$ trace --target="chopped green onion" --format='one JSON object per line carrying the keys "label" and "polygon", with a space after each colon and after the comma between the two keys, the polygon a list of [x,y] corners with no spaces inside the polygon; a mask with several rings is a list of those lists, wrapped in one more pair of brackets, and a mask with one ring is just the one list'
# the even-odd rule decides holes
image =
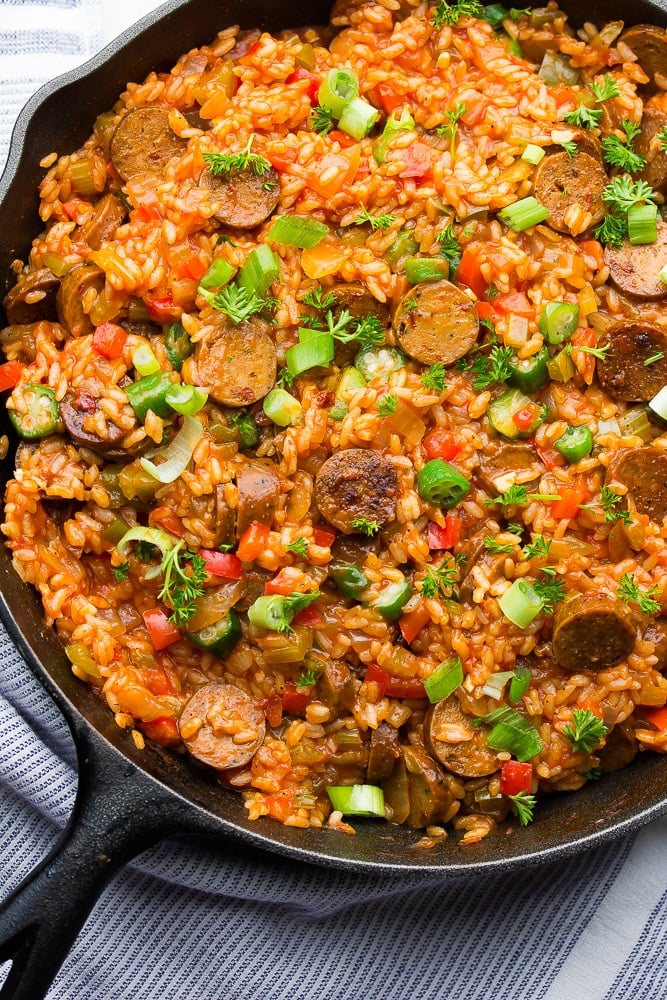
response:
{"label": "chopped green onion", "polygon": [[[129,554],[132,542],[148,544],[157,547],[160,551],[163,558],[177,544],[177,539],[162,529],[142,526],[137,526],[127,530],[115,547],[117,552],[124,560]],[[161,573],[161,563],[146,571],[144,575],[146,579],[153,579]]]}
{"label": "chopped green onion", "polygon": [[532,196],[528,196],[507,207],[498,213],[498,218],[514,232],[521,232],[546,220],[550,211]]}
{"label": "chopped green onion", "polygon": [[283,216],[276,219],[267,234],[267,238],[275,242],[304,249],[311,249],[317,246],[328,233],[330,228],[325,224],[307,216]]}
{"label": "chopped green onion", "polygon": [[425,502],[442,509],[450,509],[463,500],[470,490],[470,482],[454,467],[442,459],[433,459],[425,464],[417,476],[417,487],[420,495]]}
{"label": "chopped green onion", "polygon": [[436,703],[450,696],[463,682],[464,677],[462,664],[460,658],[453,658],[440,664],[432,675],[424,679],[424,686],[429,702]]}
{"label": "chopped green onion", "polygon": [[377,163],[381,165],[385,160],[387,148],[389,142],[398,131],[412,131],[416,128],[414,119],[407,108],[402,108],[397,118],[395,110],[391,112],[386,121],[382,134],[373,144],[373,154]]}
{"label": "chopped green onion", "polygon": [[305,371],[318,366],[328,366],[334,357],[334,339],[329,333],[323,332],[318,336],[296,344],[287,349],[285,353],[286,368],[291,376],[296,377]]}
{"label": "chopped green onion", "polygon": [[143,377],[155,374],[160,371],[160,365],[152,349],[149,344],[143,343],[136,347],[132,354],[132,364],[136,371]]}
{"label": "chopped green onion", "polygon": [[292,425],[298,421],[302,412],[301,402],[283,388],[276,386],[268,393],[263,402],[263,409],[266,416],[279,426],[286,427]]}
{"label": "chopped green onion", "polygon": [[359,141],[368,135],[374,124],[378,121],[380,116],[379,111],[362,98],[355,97],[346,104],[340,116],[338,124],[341,131]]}
{"label": "chopped green onion", "polygon": [[203,408],[207,401],[208,395],[201,389],[195,386],[188,384],[181,384],[175,383],[167,391],[166,396],[166,400],[173,410],[184,416],[191,416]]}
{"label": "chopped green onion", "polygon": [[194,450],[204,433],[204,429],[200,422],[190,416],[185,416],[182,428],[166,449],[161,455],[163,460],[158,466],[145,456],[140,459],[140,463],[143,469],[159,482],[165,484],[174,482],[185,470],[192,458]]}
{"label": "chopped green onion", "polygon": [[519,628],[527,628],[542,610],[543,604],[542,599],[530,583],[524,578],[514,579],[510,587],[498,599],[498,604],[505,617]]}
{"label": "chopped green onion", "polygon": [[521,157],[522,160],[534,166],[538,165],[545,156],[545,150],[541,147],[534,144],[528,144],[525,148]]}
{"label": "chopped green onion", "polygon": [[531,671],[526,667],[518,666],[510,683],[509,696],[509,700],[513,702],[517,702],[521,700],[530,687],[532,676]]}
{"label": "chopped green onion", "polygon": [[412,285],[424,282],[441,280],[449,278],[449,264],[443,257],[407,257],[403,262],[406,276],[408,283]]}
{"label": "chopped green onion", "polygon": [[654,244],[657,240],[657,206],[653,204],[634,204],[628,210],[627,217],[629,242],[634,245]]}
{"label": "chopped green onion", "polygon": [[487,737],[487,746],[492,749],[511,753],[519,762],[526,762],[540,753],[543,748],[543,742],[531,722],[514,709],[509,707],[504,707],[495,710],[484,717],[483,721],[493,727]]}
{"label": "chopped green onion", "polygon": [[664,386],[648,403],[650,410],[662,420],[667,421],[667,386]]}
{"label": "chopped green onion", "polygon": [[583,424],[578,426],[570,426],[561,437],[554,442],[555,449],[571,464],[578,462],[590,454],[593,446],[593,436],[589,428]]}
{"label": "chopped green onion", "polygon": [[372,816],[381,818],[385,818],[384,795],[382,788],[373,785],[363,784],[345,786],[330,786],[326,788],[334,810],[341,812],[346,815]]}
{"label": "chopped green onion", "polygon": [[280,277],[280,265],[278,259],[270,247],[266,244],[261,244],[253,250],[244,263],[238,275],[238,285],[246,291],[249,296],[256,295],[260,297],[265,295],[275,280]]}
{"label": "chopped green onion", "polygon": [[296,614],[310,605],[320,596],[319,591],[315,590],[307,593],[301,593],[295,592],[288,595],[263,595],[256,599],[248,610],[248,619],[253,626],[283,633],[288,633],[292,631],[290,623]]}
{"label": "chopped green onion", "polygon": [[210,289],[217,289],[227,284],[233,277],[237,270],[225,259],[221,257],[214,260],[199,282],[199,288]]}
{"label": "chopped green onion", "polygon": [[577,328],[579,319],[579,305],[562,302],[548,302],[543,307],[538,324],[540,330],[550,344],[559,344],[568,339]]}
{"label": "chopped green onion", "polygon": [[166,394],[170,386],[174,384],[175,374],[160,371],[144,377],[123,388],[138,419],[144,421],[149,410],[162,418],[168,418],[173,412],[166,400]]}
{"label": "chopped green onion", "polygon": [[330,69],[319,89],[317,97],[319,105],[327,107],[337,119],[341,116],[347,103],[357,96],[359,89],[359,83],[357,75],[353,70],[345,68]]}
{"label": "chopped green onion", "polygon": [[514,678],[514,671],[502,671],[494,674],[488,680],[482,687],[482,693],[499,701],[502,699],[505,688],[509,680]]}
{"label": "chopped green onion", "polygon": [[412,590],[407,580],[403,579],[398,581],[391,583],[382,590],[377,598],[371,602],[370,606],[376,610],[387,620],[391,622],[398,620],[402,613],[404,607],[412,596]]}

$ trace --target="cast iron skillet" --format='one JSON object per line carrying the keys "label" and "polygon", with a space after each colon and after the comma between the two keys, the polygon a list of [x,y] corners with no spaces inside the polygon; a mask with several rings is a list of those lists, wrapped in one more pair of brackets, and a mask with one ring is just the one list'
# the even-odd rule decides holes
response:
{"label": "cast iron skillet", "polygon": [[[107,880],[117,868],[166,835],[213,834],[225,841],[267,850],[302,862],[319,863],[362,873],[392,872],[397,876],[431,872],[443,878],[490,873],[562,858],[637,829],[667,811],[667,758],[647,754],[629,768],[606,777],[573,795],[560,794],[542,804],[533,825],[464,848],[452,837],[431,852],[413,848],[419,835],[407,828],[369,821],[356,821],[357,836],[349,837],[316,830],[294,830],[270,821],[249,822],[239,795],[220,787],[211,775],[189,760],[151,745],[139,753],[128,734],[117,728],[105,704],[72,675],[61,647],[42,622],[41,604],[15,574],[6,548],[0,547],[0,615],[26,661],[66,716],[74,737],[79,759],[79,785],[73,816],[57,849],[19,888],[0,911],[0,961],[12,960],[12,969],[0,993],[1,1000],[41,1000]],[[81,69],[62,76],[32,98],[18,119],[0,194],[0,300],[11,285],[11,260],[26,258],[32,237],[39,231],[37,187],[43,173],[37,162],[53,149],[64,152],[77,148],[87,137],[97,114],[110,108],[128,80],[141,80],[152,68],[168,69],[182,52],[212,39],[219,29],[233,23],[272,30],[328,21],[329,0],[257,0],[252,4],[227,0],[171,0],[125,33]],[[667,0],[588,0],[585,6],[575,0],[563,0],[573,20],[602,22],[625,17],[628,23],[667,23]],[[11,476],[11,452],[1,479]]]}

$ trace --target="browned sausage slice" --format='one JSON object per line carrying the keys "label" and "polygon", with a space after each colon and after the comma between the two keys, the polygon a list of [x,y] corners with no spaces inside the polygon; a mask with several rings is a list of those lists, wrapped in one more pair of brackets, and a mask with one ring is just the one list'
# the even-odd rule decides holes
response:
{"label": "browned sausage slice", "polygon": [[632,50],[644,72],[649,76],[651,89],[655,89],[656,83],[655,79],[656,75],[667,79],[667,36],[665,29],[654,25],[641,24],[630,27],[621,34],[619,40]]}
{"label": "browned sausage slice", "polygon": [[105,282],[104,272],[92,262],[84,262],[75,266],[62,280],[57,296],[57,307],[60,321],[69,331],[72,336],[77,337],[93,333],[93,325],[88,314],[84,309],[82,301],[84,294],[93,288],[98,294],[103,290]]}
{"label": "browned sausage slice", "polygon": [[384,720],[371,734],[369,754],[367,769],[367,779],[369,783],[379,785],[388,780],[401,753],[398,738],[398,731]]}
{"label": "browned sausage slice", "polygon": [[615,726],[610,734],[606,737],[604,747],[595,750],[595,754],[599,758],[601,771],[607,773],[627,767],[632,761],[638,752],[638,742],[635,736],[635,730],[636,726],[634,721],[628,720]]}
{"label": "browned sausage slice", "polygon": [[217,176],[206,168],[199,177],[199,186],[209,191],[211,203],[215,203],[214,215],[220,222],[233,228],[250,229],[257,227],[269,217],[278,205],[280,194],[279,176],[274,168],[270,167],[266,172],[257,174],[250,169],[245,169],[232,174],[228,179]]}
{"label": "browned sausage slice", "polygon": [[651,622],[645,631],[643,638],[647,641],[654,643],[654,655],[658,658],[654,668],[662,673],[667,672],[667,622],[663,619],[657,619]]}
{"label": "browned sausage slice", "polygon": [[115,129],[110,144],[110,153],[113,164],[120,177],[126,181],[137,175],[147,172],[161,176],[168,161],[173,157],[182,153],[186,145],[186,140],[180,138],[174,133],[169,124],[169,113],[167,109],[155,107],[134,108],[122,117]]}
{"label": "browned sausage slice", "polygon": [[42,320],[56,320],[56,295],[59,285],[59,280],[48,268],[44,268],[23,274],[5,297],[3,304],[9,325],[28,324]]}
{"label": "browned sausage slice", "polygon": [[619,451],[610,464],[605,479],[606,483],[620,482],[626,486],[638,512],[660,523],[667,513],[667,454],[649,446],[637,449],[624,449]]}
{"label": "browned sausage slice", "polygon": [[[59,405],[60,414],[67,431],[75,444],[87,448],[112,460],[122,459],[137,453],[140,448],[136,447],[129,451],[119,445],[130,431],[122,429],[109,420],[106,421],[107,435],[104,439],[96,433],[84,429],[84,422],[98,410],[98,400],[86,390],[80,390],[65,396]],[[139,443],[146,448],[153,443],[149,440]]]}
{"label": "browned sausage slice", "polygon": [[486,746],[486,731],[484,727],[475,727],[473,718],[464,713],[457,698],[453,696],[435,704],[428,710],[424,725],[425,738],[431,751],[438,761],[451,772],[463,777],[471,778],[489,775],[498,770],[500,766],[496,753]]}
{"label": "browned sausage slice", "polygon": [[179,720],[179,729],[188,752],[201,761],[216,769],[224,770],[239,767],[249,762],[262,744],[265,734],[265,718],[263,710],[245,693],[232,685],[220,683],[210,683],[198,689],[186,704]]}
{"label": "browned sausage slice", "polygon": [[0,349],[7,353],[11,352],[16,358],[27,363],[34,361],[36,356],[35,324],[18,324],[4,327],[0,332]]}
{"label": "browned sausage slice", "polygon": [[538,455],[527,443],[510,443],[501,445],[492,455],[483,455],[477,477],[485,489],[492,495],[504,493],[511,485],[525,485],[537,481],[544,471],[544,466]]}
{"label": "browned sausage slice", "polygon": [[375,522],[381,526],[395,519],[398,494],[398,482],[396,470],[391,462],[376,452],[363,449],[345,449],[333,455],[323,463],[317,475],[315,483],[315,502],[322,516],[332,525],[347,534],[354,533],[357,529],[353,522],[360,520]]}
{"label": "browned sausage slice", "polygon": [[92,250],[98,250],[104,242],[112,238],[117,228],[123,221],[127,213],[125,207],[121,201],[112,194],[107,194],[97,203],[90,218],[77,230],[76,237],[87,244]]}
{"label": "browned sausage slice", "polygon": [[605,207],[602,198],[602,193],[608,182],[607,174],[599,162],[583,151],[571,158],[566,151],[545,157],[536,169],[533,188],[534,197],[549,210],[548,223],[551,227],[561,232],[569,232],[570,228],[565,221],[566,211],[574,205],[578,205],[591,216],[590,227],[601,222],[605,214]]}
{"label": "browned sausage slice", "polygon": [[655,243],[644,245],[631,245],[628,240],[624,240],[622,246],[618,248],[606,247],[605,252],[605,261],[610,269],[610,278],[619,289],[629,295],[643,299],[656,299],[665,297],[666,287],[659,275],[667,255],[667,223],[659,220],[657,224],[657,238]]}
{"label": "browned sausage slice", "polygon": [[635,644],[636,630],[632,614],[628,607],[615,598],[609,596],[580,594],[557,605],[554,618],[552,647],[555,659],[562,666],[571,671],[600,670],[612,666],[627,658]]}
{"label": "browned sausage slice", "polygon": [[644,323],[619,324],[608,331],[608,338],[601,348],[605,353],[603,358],[598,360],[596,368],[600,386],[613,398],[631,402],[650,401],[667,382],[667,331],[655,325]]}
{"label": "browned sausage slice", "polygon": [[657,136],[667,125],[667,113],[656,107],[646,103],[641,122],[641,131],[635,140],[635,148],[638,153],[646,158],[647,163],[638,176],[656,190],[664,194],[667,187],[667,154]]}
{"label": "browned sausage slice", "polygon": [[451,779],[429,755],[425,750],[415,746],[404,746],[402,750],[408,778],[410,809],[406,822],[413,827],[419,829],[450,818],[450,811],[455,800],[451,785]]}
{"label": "browned sausage slice", "polygon": [[389,307],[375,298],[363,284],[359,283],[338,284],[331,288],[330,294],[334,296],[336,301],[332,309],[335,319],[343,309],[346,309],[354,319],[362,319],[369,315],[375,316],[384,326],[388,326],[390,319]]}
{"label": "browned sausage slice", "polygon": [[479,323],[475,304],[459,289],[448,280],[423,284],[408,290],[395,309],[392,321],[397,340],[406,353],[423,364],[428,365],[438,363],[451,364],[466,355],[476,342],[479,332]]}
{"label": "browned sausage slice", "polygon": [[280,478],[270,462],[262,463],[258,462],[242,467],[236,478],[239,497],[236,532],[238,538],[254,520],[270,526],[276,511],[280,495]]}
{"label": "browned sausage slice", "polygon": [[221,328],[212,342],[201,344],[193,357],[186,360],[183,366],[183,377],[196,384],[208,387],[212,397],[222,404],[232,407],[244,407],[266,396],[275,383],[277,368],[277,354],[275,345],[270,335],[271,326],[257,317],[240,325]]}

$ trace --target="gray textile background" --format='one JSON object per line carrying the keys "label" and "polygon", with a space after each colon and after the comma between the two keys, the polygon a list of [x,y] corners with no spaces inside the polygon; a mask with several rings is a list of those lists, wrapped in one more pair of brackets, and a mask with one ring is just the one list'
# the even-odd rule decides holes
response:
{"label": "gray textile background", "polygon": [[[279,858],[208,843],[166,841],[117,876],[104,893],[49,994],[49,1000],[309,1000],[322,997],[340,1000],[569,1000],[664,1000],[666,994],[667,892],[666,817],[635,835],[569,861],[477,883],[468,879],[440,884],[431,878],[364,877],[292,864]],[[0,896],[4,898],[54,842],[71,809],[75,784],[73,753],[66,726],[0,627]],[[12,124],[26,98],[45,80],[88,58],[116,33],[150,8],[147,0],[0,0],[0,166],[4,161]]]}

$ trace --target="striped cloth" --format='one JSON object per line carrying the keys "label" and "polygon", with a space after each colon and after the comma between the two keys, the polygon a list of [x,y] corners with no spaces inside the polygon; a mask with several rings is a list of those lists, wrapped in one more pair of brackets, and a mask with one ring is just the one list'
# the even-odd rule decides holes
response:
{"label": "striped cloth", "polygon": [[[667,953],[667,887],[664,844],[667,833],[667,817],[639,833],[566,861],[513,874],[442,882],[431,876],[361,875],[300,865],[257,852],[182,841],[163,842],[117,876],[102,896],[48,995],[49,1000],[306,1000],[323,997],[341,1000],[564,1000],[664,1000]],[[67,728],[0,626],[0,897],[4,898],[56,841],[72,806],[75,782],[74,754]],[[45,79],[86,59],[115,33],[147,10],[147,0],[0,0],[0,124],[0,163],[4,162],[9,132],[21,105]]]}

